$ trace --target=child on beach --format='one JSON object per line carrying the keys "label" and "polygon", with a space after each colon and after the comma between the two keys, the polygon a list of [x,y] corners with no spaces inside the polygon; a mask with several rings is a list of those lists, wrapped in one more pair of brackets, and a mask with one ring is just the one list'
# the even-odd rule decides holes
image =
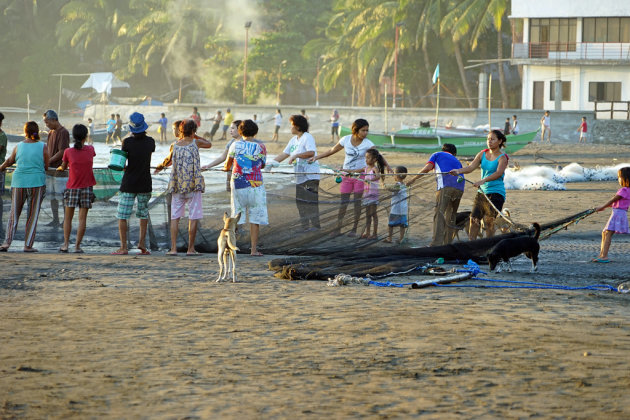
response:
{"label": "child on beach", "polygon": [[[362,204],[366,209],[366,224],[365,231],[360,238],[369,239],[377,239],[378,220],[377,213],[377,208],[379,193],[379,180],[383,180],[386,166],[384,159],[377,149],[368,149],[365,154],[365,158],[366,166],[363,172],[363,177],[367,184],[362,199]],[[370,236],[370,233],[373,223],[373,230]]]}
{"label": "child on beach", "polygon": [[408,189],[404,182],[407,172],[407,168],[403,166],[397,166],[394,171],[396,184],[390,186],[386,186],[387,190],[392,192],[390,213],[388,226],[389,228],[388,238],[383,241],[391,244],[393,235],[394,227],[400,226],[400,234],[398,244],[402,243],[408,224],[407,218],[408,210]]}
{"label": "child on beach", "polygon": [[69,176],[63,196],[65,211],[63,224],[64,236],[64,244],[59,248],[60,252],[67,253],[75,208],[79,207],[79,223],[76,236],[75,253],[82,253],[81,244],[86,228],[87,214],[95,199],[93,188],[96,183],[93,171],[93,159],[96,154],[93,146],[85,145],[88,135],[88,128],[82,124],[76,124],[71,131],[75,142],[73,147],[65,149],[62,162],[56,171],[64,171],[69,167]]}
{"label": "child on beach", "polygon": [[599,256],[591,261],[598,263],[607,263],[611,261],[608,258],[608,253],[612,238],[615,233],[625,234],[629,234],[629,228],[627,214],[630,203],[630,167],[624,167],[619,169],[618,174],[618,181],[622,188],[617,191],[616,195],[605,204],[597,208],[596,211],[601,211],[608,207],[612,207],[612,213],[602,233],[602,238],[600,252]]}
{"label": "child on beach", "polygon": [[583,143],[582,142],[586,143],[587,139],[587,128],[586,117],[582,117],[581,123],[577,130],[580,134],[579,135],[579,143]]}

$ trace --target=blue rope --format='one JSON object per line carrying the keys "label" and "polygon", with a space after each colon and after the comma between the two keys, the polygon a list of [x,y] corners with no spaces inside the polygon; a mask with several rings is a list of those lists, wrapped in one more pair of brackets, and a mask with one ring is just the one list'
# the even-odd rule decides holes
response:
{"label": "blue rope", "polygon": [[[478,274],[488,274],[481,270],[478,264],[470,260],[459,270],[455,272],[464,272],[473,274],[472,280],[476,280],[489,282],[514,284],[512,285],[482,285],[460,284],[447,284],[431,283],[435,286],[439,287],[484,288],[528,289],[575,290],[608,291],[619,291],[615,287],[603,284],[577,287],[527,281],[493,279],[477,277]],[[367,284],[379,287],[396,287],[400,288],[412,285],[413,283],[405,283],[381,282],[370,280]]]}

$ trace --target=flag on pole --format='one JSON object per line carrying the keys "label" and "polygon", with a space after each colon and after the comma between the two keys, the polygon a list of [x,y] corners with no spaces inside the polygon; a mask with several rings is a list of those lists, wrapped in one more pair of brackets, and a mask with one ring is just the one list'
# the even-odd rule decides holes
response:
{"label": "flag on pole", "polygon": [[437,83],[437,81],[439,77],[439,63],[438,63],[433,74],[432,78],[432,82],[433,84]]}

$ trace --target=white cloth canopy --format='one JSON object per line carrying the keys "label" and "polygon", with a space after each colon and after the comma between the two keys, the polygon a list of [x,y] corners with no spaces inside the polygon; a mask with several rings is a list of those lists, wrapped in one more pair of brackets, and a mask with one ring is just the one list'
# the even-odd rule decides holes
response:
{"label": "white cloth canopy", "polygon": [[128,88],[131,86],[126,82],[122,81],[116,78],[114,74],[110,72],[101,72],[97,73],[92,73],[89,77],[87,81],[80,88],[91,88],[95,89],[98,93],[107,93],[107,95],[111,95],[111,89],[114,88],[124,87]]}

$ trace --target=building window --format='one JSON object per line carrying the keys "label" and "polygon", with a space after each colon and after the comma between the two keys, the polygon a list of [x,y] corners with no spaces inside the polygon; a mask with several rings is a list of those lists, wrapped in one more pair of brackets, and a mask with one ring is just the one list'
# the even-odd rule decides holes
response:
{"label": "building window", "polygon": [[608,102],[613,101],[621,101],[621,82],[589,82],[589,102],[600,101]]}
{"label": "building window", "polygon": [[[571,99],[571,82],[569,81],[561,81],[562,85],[562,101],[570,101]],[[554,101],[555,99],[555,81],[551,81],[550,84],[550,93],[549,97],[550,101]]]}
{"label": "building window", "polygon": [[558,18],[544,19],[532,18],[530,21],[530,42],[533,44],[543,44],[548,47],[548,51],[575,51],[577,19],[573,18]]}
{"label": "building window", "polygon": [[612,18],[601,17],[597,18],[583,18],[583,42],[590,43],[630,43],[630,17],[616,17]]}

